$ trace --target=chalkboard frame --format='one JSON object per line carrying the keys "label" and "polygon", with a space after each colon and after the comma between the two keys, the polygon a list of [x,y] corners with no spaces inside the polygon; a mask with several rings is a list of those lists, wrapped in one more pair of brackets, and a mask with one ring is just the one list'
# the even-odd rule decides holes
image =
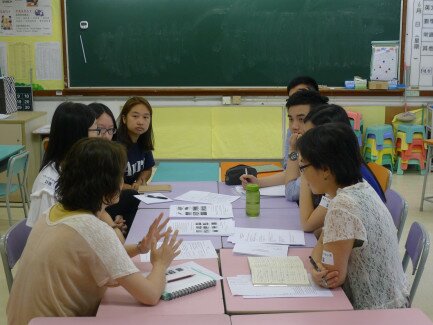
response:
{"label": "chalkboard frame", "polygon": [[[254,96],[285,96],[287,93],[285,87],[69,87],[69,71],[68,66],[67,43],[65,0],[61,0],[62,37],[63,53],[64,88],[60,94],[58,91],[39,91],[34,94],[43,96],[70,95],[97,96],[127,96],[134,95],[157,96],[202,96],[225,95]],[[404,92],[402,89],[394,90],[349,90],[339,87],[328,87],[320,90],[324,95],[331,96],[384,96],[389,97],[402,96]],[[404,53],[406,38],[406,30],[407,0],[402,0],[401,13],[400,38],[399,82],[401,83],[403,79],[405,58]],[[419,95],[432,95],[424,91]]]}

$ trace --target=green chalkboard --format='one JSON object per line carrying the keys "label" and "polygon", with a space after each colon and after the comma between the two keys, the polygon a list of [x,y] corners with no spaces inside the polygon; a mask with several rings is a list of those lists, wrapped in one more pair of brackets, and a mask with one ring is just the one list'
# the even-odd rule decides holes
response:
{"label": "green chalkboard", "polygon": [[[70,87],[166,87],[284,86],[293,77],[299,75],[311,75],[321,83],[333,86],[343,85],[344,80],[352,79],[354,75],[369,78],[371,51],[371,41],[399,40],[401,0],[116,0],[66,0],[66,17],[69,83]],[[80,22],[87,22],[88,28],[83,30],[80,26]]]}

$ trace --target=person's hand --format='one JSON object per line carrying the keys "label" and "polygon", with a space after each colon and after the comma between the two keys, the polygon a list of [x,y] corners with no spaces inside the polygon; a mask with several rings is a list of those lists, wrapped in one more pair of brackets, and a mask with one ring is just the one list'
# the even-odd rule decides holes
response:
{"label": "person's hand", "polygon": [[125,236],[127,229],[127,224],[126,226],[125,221],[121,215],[117,215],[114,219],[114,222],[116,225]]}
{"label": "person's hand", "polygon": [[289,153],[294,151],[296,146],[296,141],[300,138],[302,134],[300,133],[292,133],[289,139],[289,149],[290,147]]}
{"label": "person's hand", "polygon": [[170,232],[169,230],[162,232],[169,220],[169,218],[167,218],[161,223],[160,223],[162,219],[164,213],[160,213],[158,217],[154,220],[149,229],[147,233],[143,238],[138,245],[138,250],[139,248],[140,253],[147,253],[150,251],[153,239],[157,241],[158,241],[167,234],[171,233]]}
{"label": "person's hand", "polygon": [[338,277],[339,272],[337,271],[329,271],[322,266],[321,264],[321,268],[320,272],[316,271],[315,269],[311,269],[311,274],[314,282],[320,286],[331,289],[337,287],[338,285],[339,278]]}
{"label": "person's hand", "polygon": [[152,239],[150,260],[153,266],[157,264],[161,264],[165,269],[169,266],[174,258],[180,254],[180,250],[178,249],[183,240],[177,240],[178,230],[176,230],[170,239],[171,228],[170,227],[166,233],[165,231],[164,240],[161,246],[157,249],[157,242],[154,237],[153,241]]}
{"label": "person's hand", "polygon": [[138,191],[139,187],[141,184],[137,182],[134,182],[131,186],[132,189]]}
{"label": "person's hand", "polygon": [[256,184],[258,184],[258,180],[256,176],[244,174],[240,176],[240,179],[242,183],[243,188],[245,189],[247,185],[247,184],[251,183]]}

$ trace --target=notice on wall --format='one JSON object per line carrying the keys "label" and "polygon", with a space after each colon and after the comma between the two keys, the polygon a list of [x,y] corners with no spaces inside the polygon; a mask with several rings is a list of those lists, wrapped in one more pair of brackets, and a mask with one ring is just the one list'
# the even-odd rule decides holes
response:
{"label": "notice on wall", "polygon": [[7,44],[3,42],[0,42],[0,69],[1,75],[8,75],[7,62]]}
{"label": "notice on wall", "polygon": [[27,83],[31,83],[32,67],[32,46],[30,43],[22,42],[15,43],[9,43],[8,50],[8,75],[14,76],[16,82]]}
{"label": "notice on wall", "polygon": [[62,80],[61,46],[59,42],[39,42],[35,44],[35,53],[36,75],[36,80]]}
{"label": "notice on wall", "polygon": [[433,89],[433,1],[429,0],[409,0],[407,5],[406,36],[406,40],[405,57],[407,58],[405,63],[408,67],[408,80],[405,81],[412,87],[424,89]]}
{"label": "notice on wall", "polygon": [[6,0],[0,0],[0,36],[43,36],[52,35],[52,12],[51,1],[25,0],[14,1]]}

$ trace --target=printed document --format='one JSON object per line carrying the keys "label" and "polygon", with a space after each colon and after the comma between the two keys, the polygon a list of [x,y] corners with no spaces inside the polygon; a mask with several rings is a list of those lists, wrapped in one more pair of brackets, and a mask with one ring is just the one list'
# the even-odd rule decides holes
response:
{"label": "printed document", "polygon": [[275,244],[298,245],[305,245],[305,239],[304,232],[300,230],[290,230],[270,229],[250,228],[246,228],[236,227],[234,230],[234,235],[229,237],[227,241],[234,243],[243,242],[264,243]]}
{"label": "printed document", "polygon": [[233,253],[249,255],[256,256],[287,256],[288,249],[289,245],[267,244],[247,242],[237,242],[233,249]]}
{"label": "printed document", "polygon": [[[179,247],[180,253],[174,260],[199,259],[218,258],[215,248],[210,240],[205,240],[203,241],[183,241]],[[150,253],[145,254],[140,254],[140,258],[141,262],[150,262]],[[159,247],[163,242],[159,242],[157,246]]]}
{"label": "printed document", "polygon": [[202,191],[189,191],[175,198],[176,200],[194,202],[200,203],[215,204],[230,204],[240,198],[237,196],[227,195],[215,193]]}
{"label": "printed document", "polygon": [[218,220],[213,220],[199,219],[197,220],[170,220],[166,227],[170,227],[174,230],[178,230],[180,235],[198,235],[227,236],[233,234],[235,226],[234,220],[230,219]]}
{"label": "printed document", "polygon": [[170,218],[209,218],[218,219],[233,218],[233,210],[231,205],[171,205],[169,214]]}

